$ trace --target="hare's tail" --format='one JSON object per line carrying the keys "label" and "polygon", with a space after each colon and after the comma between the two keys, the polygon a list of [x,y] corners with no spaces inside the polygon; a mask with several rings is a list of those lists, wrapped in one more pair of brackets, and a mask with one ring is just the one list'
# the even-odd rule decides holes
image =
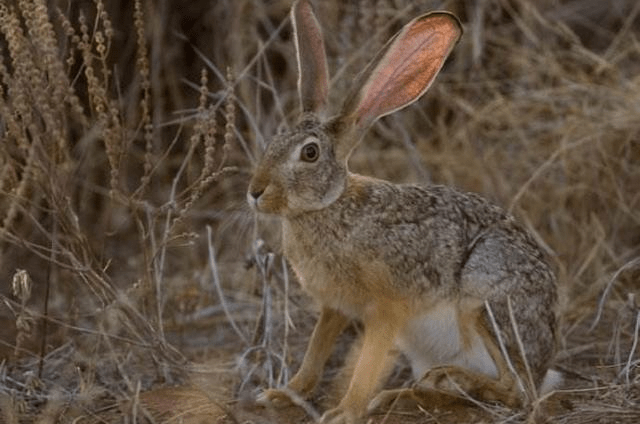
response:
{"label": "hare's tail", "polygon": [[539,391],[539,395],[544,395],[558,388],[562,383],[564,379],[564,375],[559,371],[553,369],[549,369],[546,373],[540,386]]}

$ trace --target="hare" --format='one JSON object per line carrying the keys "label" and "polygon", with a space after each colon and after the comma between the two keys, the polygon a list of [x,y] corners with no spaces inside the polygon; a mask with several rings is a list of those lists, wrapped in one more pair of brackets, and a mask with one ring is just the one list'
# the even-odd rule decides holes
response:
{"label": "hare", "polygon": [[[302,286],[322,308],[301,366],[285,390],[268,389],[259,396],[260,403],[287,404],[289,391],[308,397],[318,382],[335,341],[351,319],[360,321],[364,328],[362,346],[346,393],[337,406],[323,414],[322,423],[351,423],[359,421],[370,409],[385,404],[398,395],[423,396],[429,404],[429,392],[463,394],[485,401],[496,401],[514,407],[540,389],[555,351],[556,276],[534,238],[505,211],[478,196],[442,186],[402,185],[351,173],[346,165],[351,152],[374,121],[417,100],[428,88],[461,35],[461,25],[455,16],[445,12],[428,13],[412,20],[387,43],[356,80],[338,115],[326,118],[329,79],[321,29],[308,0],[298,0],[291,10],[299,74],[298,87],[302,110],[300,121],[291,131],[275,136],[267,147],[249,185],[247,198],[254,211],[281,216],[284,253]],[[398,351],[408,357],[416,382],[413,388],[377,392]]]}

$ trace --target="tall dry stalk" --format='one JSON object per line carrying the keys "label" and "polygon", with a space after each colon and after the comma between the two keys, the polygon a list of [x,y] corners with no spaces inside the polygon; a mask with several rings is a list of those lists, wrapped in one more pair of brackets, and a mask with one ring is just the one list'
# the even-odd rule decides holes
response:
{"label": "tall dry stalk", "polygon": [[[20,324],[15,352],[29,352],[29,337],[42,340],[42,384],[31,396],[18,381],[10,384],[12,392],[33,401],[33,395],[45,397],[55,375],[74,364],[74,360],[59,362],[54,353],[65,343],[71,343],[76,360],[86,362],[88,351],[104,344],[112,354],[91,359],[84,373],[67,375],[61,384],[80,385],[86,376],[116,368],[127,383],[124,391],[134,393],[148,369],[135,369],[129,377],[126,363],[149,357],[159,379],[179,379],[184,358],[165,340],[163,311],[169,290],[165,283],[176,271],[168,268],[169,257],[175,263],[173,248],[194,237],[188,216],[200,197],[233,170],[225,165],[227,145],[235,130],[232,89],[227,92],[226,112],[208,103],[205,79],[201,103],[202,115],[198,120],[180,119],[169,142],[153,139],[169,131],[156,129],[166,123],[153,121],[151,111],[154,107],[150,84],[153,64],[148,60],[146,11],[153,11],[153,6],[136,1],[132,30],[135,35],[137,77],[127,79],[129,86],[123,88],[118,61],[114,26],[102,0],[60,11],[43,0],[22,0],[10,4],[0,3],[0,107],[2,143],[0,147],[2,201],[0,205],[0,262],[4,279],[16,264],[30,270],[34,296],[17,296],[21,303],[16,304],[5,291],[0,294]],[[47,322],[41,335],[26,326],[27,303],[42,302],[55,309],[33,317]],[[216,140],[218,117],[226,117],[226,136]],[[18,375],[31,365],[18,358],[11,365]],[[194,181],[183,171],[189,167],[201,169]],[[140,105],[132,118],[126,100]],[[44,288],[49,275],[55,275],[50,292]],[[107,379],[102,384],[119,386],[117,380]],[[181,147],[191,137],[191,152]],[[168,191],[165,178],[173,179]],[[204,162],[196,153],[204,150]],[[60,338],[63,333],[72,335],[71,339]]]}

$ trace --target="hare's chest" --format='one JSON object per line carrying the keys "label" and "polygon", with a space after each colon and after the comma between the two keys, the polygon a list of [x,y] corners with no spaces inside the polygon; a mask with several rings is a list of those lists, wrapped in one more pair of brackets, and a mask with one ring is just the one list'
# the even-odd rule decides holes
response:
{"label": "hare's chest", "polygon": [[283,239],[284,253],[286,257],[304,284],[312,284],[315,279],[319,282],[326,279],[330,279],[340,272],[340,265],[349,259],[344,251],[345,246],[321,228],[310,222],[306,225],[302,224],[293,225],[285,221],[283,225]]}
{"label": "hare's chest", "polygon": [[314,239],[285,231],[283,239],[285,255],[303,289],[321,305],[333,308],[355,318],[360,317],[362,309],[366,306],[368,283],[370,279],[363,270],[363,266],[355,255],[343,244],[333,243],[329,240]]}
{"label": "hare's chest", "polygon": [[346,311],[345,303],[351,303],[353,298],[352,290],[353,282],[347,277],[350,273],[349,267],[344,265],[344,259],[320,254],[309,254],[298,246],[284,250],[289,263],[294,271],[299,282],[305,291],[311,295],[314,299],[323,305]]}

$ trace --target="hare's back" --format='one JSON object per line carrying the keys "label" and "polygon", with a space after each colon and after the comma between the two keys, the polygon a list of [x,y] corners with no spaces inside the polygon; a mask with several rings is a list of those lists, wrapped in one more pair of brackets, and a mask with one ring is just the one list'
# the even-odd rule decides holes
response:
{"label": "hare's back", "polygon": [[[485,298],[513,291],[514,296],[517,284],[536,285],[534,281],[552,279],[552,274],[537,243],[513,218],[501,208],[475,194],[462,192],[445,186],[397,185],[375,182],[366,195],[364,204],[342,209],[353,211],[346,219],[352,226],[341,243],[369,254],[373,258],[381,258],[389,266],[399,289],[405,288],[416,293],[429,292],[453,296],[463,293]],[[512,275],[523,275],[523,281],[513,280]]]}

